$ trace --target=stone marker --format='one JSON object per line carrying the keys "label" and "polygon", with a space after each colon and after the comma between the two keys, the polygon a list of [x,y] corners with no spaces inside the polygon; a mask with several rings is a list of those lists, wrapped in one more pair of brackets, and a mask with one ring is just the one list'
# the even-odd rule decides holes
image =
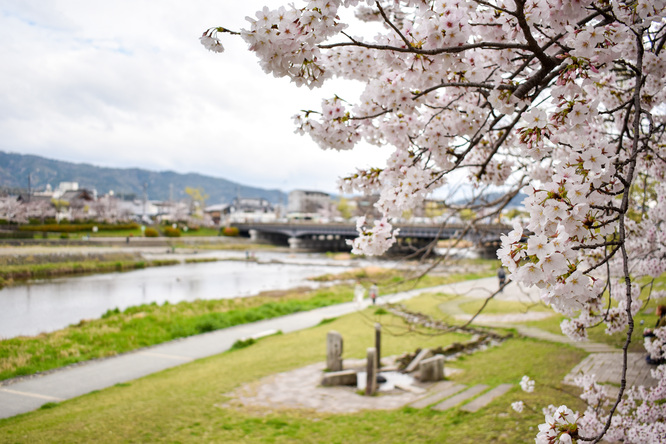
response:
{"label": "stone marker", "polygon": [[416,370],[419,364],[422,360],[427,358],[431,356],[432,354],[431,350],[426,348],[427,349],[422,349],[406,368],[404,373],[410,373]]}
{"label": "stone marker", "polygon": [[365,393],[366,396],[370,396],[376,393],[377,387],[377,367],[376,352],[375,348],[367,348],[367,377]]}
{"label": "stone marker", "polygon": [[375,323],[375,347],[376,353],[377,369],[381,369],[381,324],[377,323]]}
{"label": "stone marker", "polygon": [[343,368],[342,352],[343,354],[343,339],[341,334],[335,331],[329,331],[327,335],[327,369],[332,372],[341,371]]}
{"label": "stone marker", "polygon": [[333,386],[346,385],[357,386],[357,374],[355,370],[343,370],[340,371],[325,373],[322,379],[321,384],[323,386]]}
{"label": "stone marker", "polygon": [[437,355],[423,360],[419,364],[419,380],[422,382],[439,381],[444,378],[444,355]]}

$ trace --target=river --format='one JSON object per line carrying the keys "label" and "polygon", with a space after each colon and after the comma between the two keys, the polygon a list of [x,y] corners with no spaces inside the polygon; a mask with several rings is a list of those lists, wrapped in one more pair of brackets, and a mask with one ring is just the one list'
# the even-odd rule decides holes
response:
{"label": "river", "polygon": [[0,338],[5,339],[23,335],[31,336],[60,329],[85,319],[97,319],[109,309],[118,308],[122,310],[128,307],[154,302],[158,304],[209,299],[220,299],[251,296],[263,291],[286,289],[301,286],[316,286],[309,278],[329,273],[338,273],[351,268],[368,265],[366,261],[335,261],[323,255],[311,254],[292,254],[269,252],[256,252],[256,261],[245,261],[245,252],[211,252],[197,257],[209,256],[226,260],[142,269],[134,271],[42,280],[0,290]]}

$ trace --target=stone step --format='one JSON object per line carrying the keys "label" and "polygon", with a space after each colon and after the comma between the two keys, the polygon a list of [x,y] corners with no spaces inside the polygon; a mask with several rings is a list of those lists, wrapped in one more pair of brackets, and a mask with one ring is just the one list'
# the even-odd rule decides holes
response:
{"label": "stone step", "polygon": [[489,388],[489,386],[481,384],[478,384],[468,389],[463,392],[456,395],[432,407],[435,410],[442,411],[447,410],[461,403],[466,400],[471,398],[483,392]]}
{"label": "stone step", "polygon": [[437,388],[440,390],[424,398],[418,400],[409,405],[410,407],[417,408],[424,408],[428,406],[436,403],[457,393],[466,388],[466,386],[462,384],[456,384],[452,382],[447,381]]}
{"label": "stone step", "polygon": [[465,405],[461,407],[461,411],[462,410],[470,412],[475,412],[489,404],[493,400],[501,396],[511,389],[513,385],[511,384],[501,384],[488,392],[477,398]]}

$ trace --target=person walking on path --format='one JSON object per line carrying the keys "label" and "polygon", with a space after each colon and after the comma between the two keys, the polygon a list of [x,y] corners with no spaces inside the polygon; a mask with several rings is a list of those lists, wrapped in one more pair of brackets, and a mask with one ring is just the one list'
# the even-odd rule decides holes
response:
{"label": "person walking on path", "polygon": [[373,306],[376,302],[376,298],[378,297],[378,286],[374,283],[373,283],[369,290],[370,294],[370,296]]}
{"label": "person walking on path", "polygon": [[503,267],[501,267],[497,270],[497,274],[499,282],[499,291],[502,292],[506,281],[506,273]]}

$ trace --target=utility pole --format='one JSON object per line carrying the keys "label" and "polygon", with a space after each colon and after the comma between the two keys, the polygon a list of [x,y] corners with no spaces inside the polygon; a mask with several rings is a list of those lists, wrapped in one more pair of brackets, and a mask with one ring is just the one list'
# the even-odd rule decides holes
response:
{"label": "utility pole", "polygon": [[147,188],[148,184],[145,182],[144,181],[143,188],[143,216],[144,220],[146,216],[147,194]]}

